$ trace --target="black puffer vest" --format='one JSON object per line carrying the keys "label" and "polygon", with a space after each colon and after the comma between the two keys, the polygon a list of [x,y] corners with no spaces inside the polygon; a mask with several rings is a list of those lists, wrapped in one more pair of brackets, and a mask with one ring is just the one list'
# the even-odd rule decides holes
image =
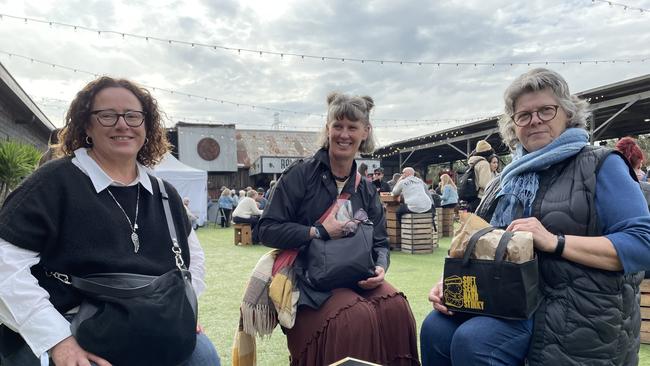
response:
{"label": "black puffer vest", "polygon": [[[622,273],[595,269],[562,259],[548,253],[538,252],[541,286],[544,298],[534,317],[534,332],[528,356],[528,365],[638,365],[640,321],[639,298],[639,285],[643,278],[643,273],[628,275]],[[602,163],[609,154],[614,152],[607,149],[587,146],[575,157],[540,172],[540,184],[533,206],[533,213],[550,232],[582,236],[601,236],[602,232],[595,208],[595,198],[596,176]],[[491,217],[490,208],[499,190],[499,184],[491,184],[477,213],[488,221]]]}

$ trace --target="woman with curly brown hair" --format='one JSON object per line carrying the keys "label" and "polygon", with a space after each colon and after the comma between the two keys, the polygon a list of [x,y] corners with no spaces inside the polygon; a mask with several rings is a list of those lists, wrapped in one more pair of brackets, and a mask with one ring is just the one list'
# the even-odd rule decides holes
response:
{"label": "woman with curly brown hair", "polygon": [[[108,347],[100,352],[83,346],[82,339],[72,335],[69,319],[73,318],[85,296],[60,278],[60,273],[81,277],[94,273],[127,273],[141,275],[160,276],[177,267],[181,257],[192,275],[192,286],[197,294],[204,290],[204,259],[196,235],[192,230],[179,195],[170,184],[159,185],[158,181],[147,174],[147,168],[156,164],[169,149],[156,101],[149,92],[128,80],[102,77],[89,83],[75,97],[66,116],[66,123],[59,135],[59,158],[46,164],[25,180],[6,200],[0,212],[0,321],[0,360],[2,366],[21,365],[38,365],[50,358],[58,365],[87,365],[134,364],[114,359],[132,353],[139,361],[155,355],[129,350],[130,343],[152,335],[148,324],[123,337],[101,339]],[[174,331],[162,335],[176,344],[187,341],[184,353],[175,355],[173,347],[159,350],[184,365],[220,364],[213,345],[202,332],[194,332],[198,327],[195,321],[182,326],[188,331],[182,341]],[[170,222],[168,227],[163,200],[165,190],[168,194]],[[173,255],[171,247],[180,248],[180,258]],[[170,303],[171,312],[177,311],[175,305]],[[98,329],[96,334],[103,334],[104,329]],[[137,364],[151,364],[143,361]]]}

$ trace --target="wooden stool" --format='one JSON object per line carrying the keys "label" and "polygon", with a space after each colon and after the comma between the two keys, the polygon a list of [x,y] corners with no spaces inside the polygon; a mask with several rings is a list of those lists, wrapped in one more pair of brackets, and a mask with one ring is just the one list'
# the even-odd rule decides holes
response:
{"label": "wooden stool", "polygon": [[[411,213],[402,215],[401,220],[401,251],[412,254],[419,253],[433,253],[434,243],[432,217],[432,213],[428,212],[426,213]],[[436,236],[436,247],[437,245],[437,234]]]}
{"label": "wooden stool", "polygon": [[247,223],[235,223],[233,227],[234,227],[234,245],[252,245],[252,234],[251,225]]}
{"label": "wooden stool", "polygon": [[453,236],[454,213],[454,208],[442,208],[442,227],[437,229],[441,232],[441,236],[445,237],[449,237]]}
{"label": "wooden stool", "polygon": [[644,279],[641,284],[640,289],[641,293],[640,306],[641,319],[640,342],[646,344],[650,344],[650,279]]}

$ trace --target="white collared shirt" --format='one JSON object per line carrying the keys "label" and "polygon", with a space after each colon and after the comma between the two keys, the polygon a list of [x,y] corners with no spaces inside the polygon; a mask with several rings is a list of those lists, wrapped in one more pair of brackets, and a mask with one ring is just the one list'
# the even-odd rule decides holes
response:
{"label": "white collared shirt", "polygon": [[[30,268],[40,262],[40,254],[14,245],[0,237],[0,322],[16,332],[20,333],[37,357],[47,357],[46,352],[61,341],[71,335],[69,322],[57,311],[49,300],[49,293],[38,285],[38,281],[31,273]],[[110,186],[125,186],[124,184],[112,180],[88,154],[86,148],[80,148],[74,151],[75,156],[72,160],[73,164],[89,177],[97,193],[102,191]],[[205,289],[205,261],[204,254],[195,232],[191,230],[188,240],[190,255],[190,265],[189,270],[192,276],[192,284],[198,297]],[[132,186],[140,183],[149,194],[153,194],[152,184],[147,173],[147,168],[137,163],[138,174],[135,180],[126,186]]]}

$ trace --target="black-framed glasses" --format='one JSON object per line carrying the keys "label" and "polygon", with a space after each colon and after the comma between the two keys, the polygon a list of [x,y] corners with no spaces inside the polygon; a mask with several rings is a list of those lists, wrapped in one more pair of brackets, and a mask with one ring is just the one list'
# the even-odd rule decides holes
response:
{"label": "black-framed glasses", "polygon": [[129,111],[125,113],[118,113],[114,111],[109,109],[110,110],[101,110],[91,111],[91,114],[96,115],[97,120],[102,126],[107,127],[112,127],[116,125],[120,117],[124,118],[127,125],[131,127],[139,127],[144,122],[145,116],[145,112],[141,111]]}
{"label": "black-framed glasses", "polygon": [[557,114],[559,107],[558,105],[545,105],[536,110],[530,111],[523,111],[515,113],[511,117],[513,121],[516,125],[520,127],[524,127],[528,125],[532,121],[532,117],[534,113],[538,115],[536,116],[543,122],[547,122],[553,119]]}

